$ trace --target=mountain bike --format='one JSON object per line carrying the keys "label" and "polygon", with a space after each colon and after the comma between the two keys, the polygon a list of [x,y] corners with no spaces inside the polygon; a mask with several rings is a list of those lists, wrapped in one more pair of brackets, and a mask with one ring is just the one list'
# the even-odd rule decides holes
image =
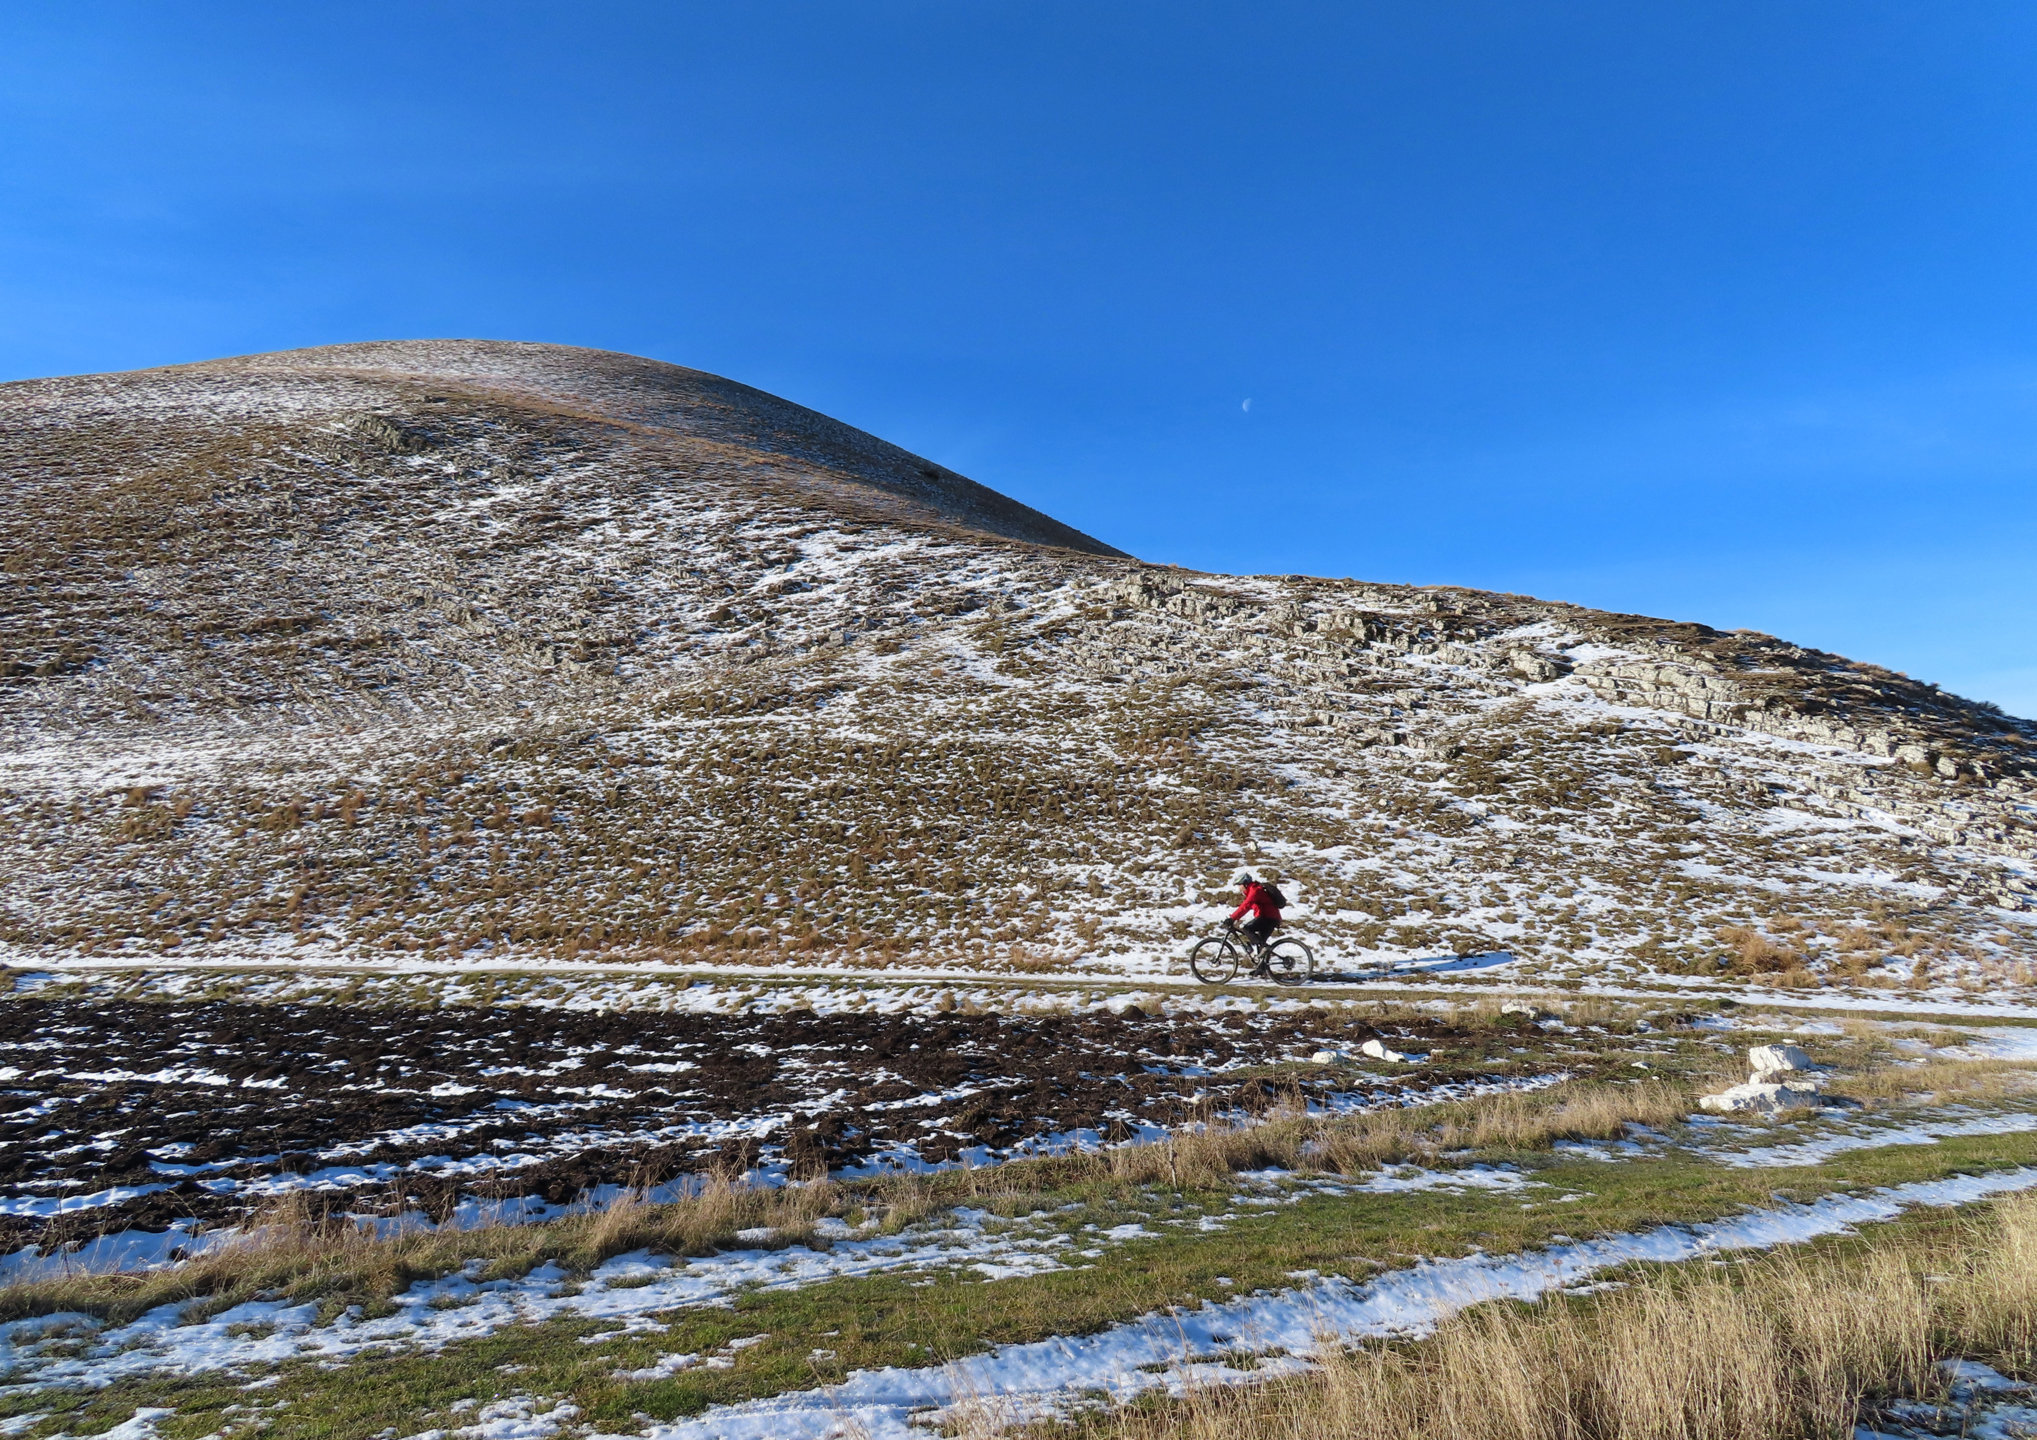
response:
{"label": "mountain bike", "polygon": [[1189,953],[1188,963],[1193,975],[1206,984],[1222,984],[1234,979],[1249,960],[1248,976],[1293,985],[1308,983],[1315,973],[1315,957],[1312,948],[1297,938],[1285,935],[1263,946],[1242,931],[1226,926],[1198,940]]}

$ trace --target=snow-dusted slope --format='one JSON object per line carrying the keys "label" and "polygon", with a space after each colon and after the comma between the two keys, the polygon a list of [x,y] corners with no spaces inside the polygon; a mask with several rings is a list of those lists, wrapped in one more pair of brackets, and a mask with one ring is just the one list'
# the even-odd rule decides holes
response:
{"label": "snow-dusted slope", "polygon": [[1718,973],[1720,963],[1800,984],[2024,984],[2033,952],[2033,727],[1894,674],[1767,638],[1503,596],[1288,577],[1222,578],[1148,566],[858,431],[729,381],[636,358],[546,346],[417,341],[0,387],[0,482],[13,524],[0,625],[0,939],[20,961],[84,953],[237,957],[640,958],[1081,973],[1149,972],[1170,963],[1240,861],[1285,872],[1334,964],[1503,948],[1552,971]]}

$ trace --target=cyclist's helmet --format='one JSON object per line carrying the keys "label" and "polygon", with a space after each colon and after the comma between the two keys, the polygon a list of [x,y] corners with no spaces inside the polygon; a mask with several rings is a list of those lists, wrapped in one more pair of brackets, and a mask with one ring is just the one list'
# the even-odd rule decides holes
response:
{"label": "cyclist's helmet", "polygon": [[1241,887],[1254,883],[1255,877],[1249,870],[1241,869],[1234,874],[1231,882],[1233,886]]}

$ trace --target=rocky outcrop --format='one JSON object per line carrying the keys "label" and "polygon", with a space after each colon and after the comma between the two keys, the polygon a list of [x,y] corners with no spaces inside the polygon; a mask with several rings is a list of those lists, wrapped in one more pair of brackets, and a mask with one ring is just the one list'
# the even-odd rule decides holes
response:
{"label": "rocky outcrop", "polygon": [[[1100,588],[1119,618],[1146,614],[1181,624],[1168,643],[1181,665],[1162,664],[1154,673],[1179,673],[1234,646],[1303,689],[1283,725],[1338,731],[1360,746],[1389,746],[1446,759],[1461,752],[1458,738],[1422,720],[1428,703],[1406,684],[1408,659],[1450,668],[1449,685],[1457,695],[1508,696],[1528,686],[1569,682],[1611,705],[1677,714],[1693,736],[1772,735],[1890,763],[1834,768],[1809,761],[1787,782],[1760,790],[1766,803],[1858,819],[1892,815],[1947,844],[1983,844],[2017,856],[2037,856],[2037,811],[2028,807],[2037,779],[2019,724],[1885,673],[1755,635],[1721,635],[1704,627],[1638,621],[1505,596],[1363,587],[1370,608],[1353,608],[1350,588],[1328,589],[1313,603],[1273,599],[1258,582],[1142,566]],[[1937,697],[1936,725],[1979,719],[1960,739],[1921,739],[1921,707],[1894,703],[1913,692]],[[1978,882],[1976,892],[2011,910],[2030,903],[2018,876]],[[1100,631],[1086,661],[1097,674],[1125,673],[1125,650]],[[1508,637],[1530,627],[1553,632],[1554,643],[1524,644]],[[1623,653],[1575,659],[1571,650],[1587,653],[1611,640],[1622,641]]]}

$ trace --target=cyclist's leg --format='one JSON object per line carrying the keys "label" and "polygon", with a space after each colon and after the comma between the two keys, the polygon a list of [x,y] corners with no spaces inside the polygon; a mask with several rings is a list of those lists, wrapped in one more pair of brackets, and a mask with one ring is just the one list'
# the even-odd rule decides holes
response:
{"label": "cyclist's leg", "polygon": [[1242,928],[1251,939],[1256,949],[1263,952],[1268,944],[1276,924],[1271,919],[1261,916],[1256,916]]}

